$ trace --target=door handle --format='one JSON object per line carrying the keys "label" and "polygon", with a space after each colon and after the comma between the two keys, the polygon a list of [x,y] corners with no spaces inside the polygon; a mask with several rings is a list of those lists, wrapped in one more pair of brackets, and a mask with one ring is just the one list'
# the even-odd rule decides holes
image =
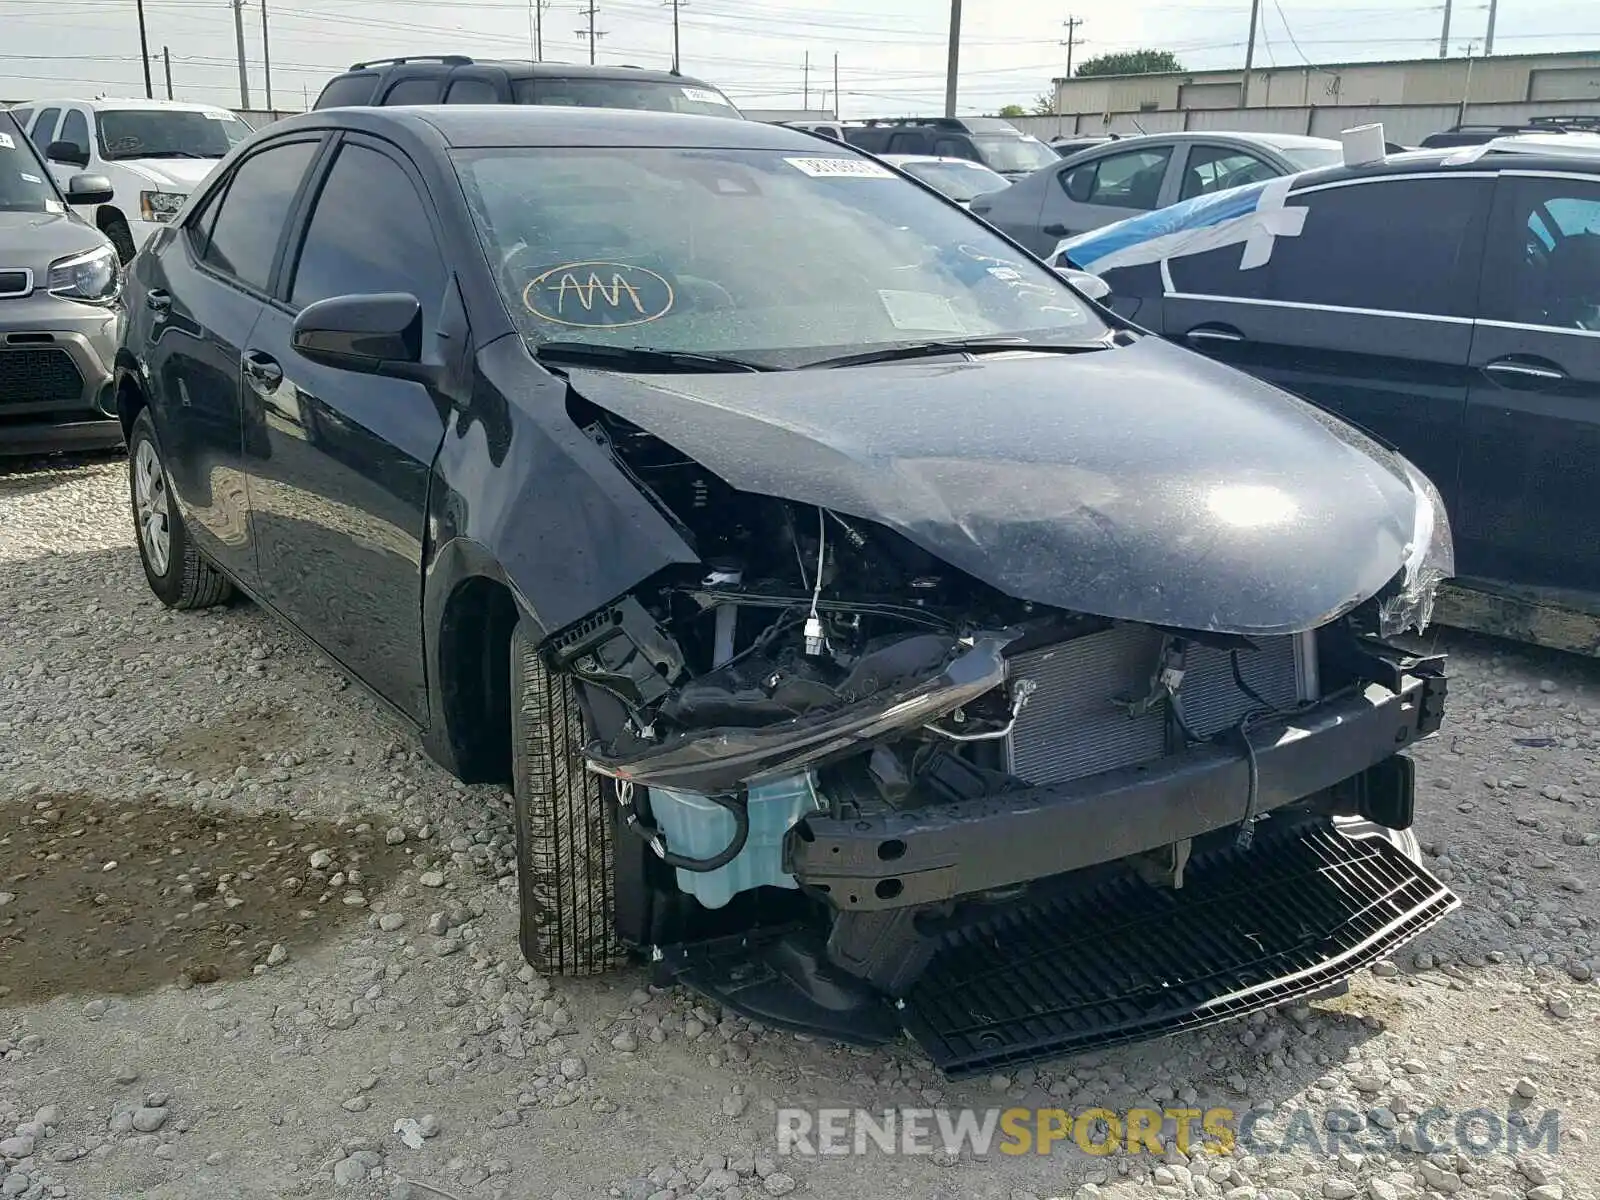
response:
{"label": "door handle", "polygon": [[282,368],[271,356],[259,351],[247,351],[242,359],[242,371],[257,390],[264,393],[273,391],[282,382],[283,376]]}
{"label": "door handle", "polygon": [[1193,344],[1241,343],[1245,340],[1244,336],[1239,332],[1227,329],[1207,327],[1199,327],[1189,331],[1184,335],[1186,340]]}
{"label": "door handle", "polygon": [[1068,228],[1061,224],[1057,223],[1043,226],[1041,232],[1046,235],[1059,238],[1068,236],[1069,232]]}
{"label": "door handle", "polygon": [[1508,360],[1499,360],[1485,365],[1483,370],[1495,376],[1501,376],[1530,381],[1551,382],[1561,381],[1567,378],[1566,373],[1558,368],[1540,366]]}
{"label": "door handle", "polygon": [[164,290],[155,289],[146,293],[145,302],[147,309],[163,317],[169,313],[172,307],[172,296]]}

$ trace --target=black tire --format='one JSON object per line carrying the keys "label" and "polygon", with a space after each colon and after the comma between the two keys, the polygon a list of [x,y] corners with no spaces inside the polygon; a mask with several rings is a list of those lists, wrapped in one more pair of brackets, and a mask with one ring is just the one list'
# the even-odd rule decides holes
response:
{"label": "black tire", "polygon": [[103,232],[111,242],[118,256],[119,263],[124,266],[131,261],[136,254],[136,250],[129,227],[124,219],[119,216],[108,219],[102,228]]}
{"label": "black tire", "polygon": [[[167,484],[166,467],[148,409],[139,412],[128,439],[130,499],[140,557],[150,590],[170,609],[189,610],[210,607],[226,602],[234,593],[230,582],[193,546]],[[140,500],[141,472],[146,468],[141,447],[148,447],[159,470],[162,502],[156,524],[164,523],[167,537],[167,553],[164,565],[147,543],[148,534]]]}
{"label": "black tire", "polygon": [[510,691],[514,812],[517,842],[521,944],[527,962],[542,972],[567,976],[599,975],[617,965],[623,956],[615,928],[613,829],[604,779],[586,770],[581,751],[585,741],[583,719],[572,680],[548,670],[520,622],[510,640]]}

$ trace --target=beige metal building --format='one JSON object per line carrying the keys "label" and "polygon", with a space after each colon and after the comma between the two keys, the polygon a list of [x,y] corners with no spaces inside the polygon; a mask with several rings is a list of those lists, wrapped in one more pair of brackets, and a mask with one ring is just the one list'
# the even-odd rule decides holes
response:
{"label": "beige metal building", "polygon": [[1234,70],[1055,79],[1056,116],[1019,119],[1016,124],[1039,136],[1082,133],[1228,129],[1307,133],[1335,137],[1340,129],[1379,120],[1393,139],[1411,141],[1458,122],[1513,124],[1535,115],[1600,114],[1600,52],[1565,53],[1268,67],[1251,70],[1246,108],[1243,70]]}

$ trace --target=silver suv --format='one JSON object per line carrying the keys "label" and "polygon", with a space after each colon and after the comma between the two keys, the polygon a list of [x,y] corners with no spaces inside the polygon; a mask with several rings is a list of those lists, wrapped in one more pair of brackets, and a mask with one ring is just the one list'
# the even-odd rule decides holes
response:
{"label": "silver suv", "polygon": [[120,301],[122,278],[117,255],[107,237],[72,211],[71,205],[109,203],[112,187],[102,175],[73,175],[64,195],[10,114],[0,110],[0,456],[120,445],[124,436],[115,415],[113,368],[123,317]]}

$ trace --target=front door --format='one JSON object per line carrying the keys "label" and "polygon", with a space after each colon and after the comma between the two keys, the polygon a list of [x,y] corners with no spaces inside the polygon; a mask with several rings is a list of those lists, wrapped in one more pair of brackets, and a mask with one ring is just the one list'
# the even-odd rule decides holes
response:
{"label": "front door", "polygon": [[1162,327],[1166,336],[1311,400],[1395,446],[1437,485],[1454,518],[1474,306],[1492,178],[1436,176],[1386,179],[1289,192],[1284,208],[1306,210],[1299,231],[1263,218],[1263,237],[1168,261],[1172,289],[1163,300]]}
{"label": "front door", "polygon": [[421,724],[427,717],[421,613],[424,526],[431,467],[444,433],[444,409],[423,384],[327,368],[302,358],[291,348],[294,315],[311,303],[336,296],[404,292],[424,305],[425,340],[436,332],[449,278],[418,179],[380,143],[350,137],[338,148],[308,216],[298,256],[285,273],[280,302],[267,305],[245,351],[246,403],[257,415],[264,437],[248,461],[251,525],[258,550],[262,594],[287,618],[386,699]]}
{"label": "front door", "polygon": [[1045,195],[1037,228],[1025,232],[1006,230],[1021,239],[1035,254],[1048,255],[1062,239],[1147,212],[1171,202],[1168,174],[1173,154],[1172,144],[1099,154],[1082,163],[1061,168],[1045,181]]}
{"label": "front door", "polygon": [[1505,173],[1498,184],[1489,236],[1478,323],[1473,339],[1458,529],[1458,567],[1463,572],[1512,582],[1600,590],[1600,400],[1600,181],[1594,177]]}

